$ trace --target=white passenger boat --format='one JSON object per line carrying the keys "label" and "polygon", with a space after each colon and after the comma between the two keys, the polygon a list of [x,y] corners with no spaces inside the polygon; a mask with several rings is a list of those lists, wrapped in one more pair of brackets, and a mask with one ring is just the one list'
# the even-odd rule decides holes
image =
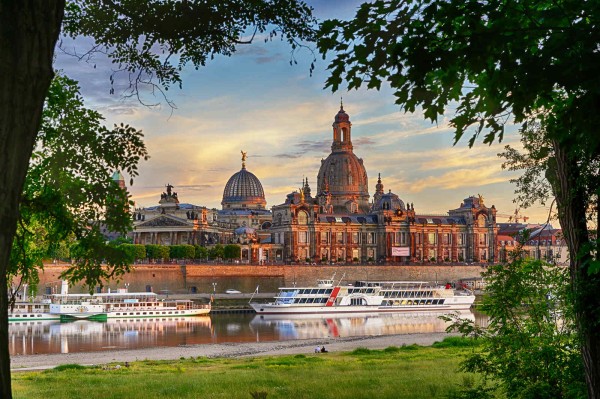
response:
{"label": "white passenger boat", "polygon": [[40,320],[75,320],[80,319],[103,320],[110,318],[140,318],[163,317],[179,317],[203,315],[208,314],[211,308],[211,304],[203,305],[197,304],[190,300],[179,300],[159,299],[157,294],[149,292],[129,292],[125,289],[120,289],[115,292],[91,294],[68,294],[68,288],[63,285],[60,294],[45,295],[41,303],[16,304],[15,309],[9,313],[9,321]]}
{"label": "white passenger boat", "polygon": [[52,302],[50,309],[50,314],[58,314],[63,318],[89,318],[93,319],[122,318],[174,317],[193,316],[208,314],[211,308],[210,304],[204,305],[195,304],[192,300],[159,300],[156,293],[130,293],[120,289],[117,293],[81,294],[58,294],[52,295]]}
{"label": "white passenger boat", "polygon": [[469,291],[456,291],[449,287],[431,285],[427,282],[411,281],[358,281],[353,285],[334,285],[334,280],[319,280],[316,287],[290,287],[280,288],[272,303],[249,303],[257,314],[319,314],[338,313],[342,314],[361,313],[377,313],[423,311],[441,311],[469,310],[476,297]]}
{"label": "white passenger boat", "polygon": [[61,315],[50,314],[50,305],[51,301],[49,299],[45,299],[41,302],[16,302],[11,310],[9,306],[9,321],[28,321],[59,320]]}

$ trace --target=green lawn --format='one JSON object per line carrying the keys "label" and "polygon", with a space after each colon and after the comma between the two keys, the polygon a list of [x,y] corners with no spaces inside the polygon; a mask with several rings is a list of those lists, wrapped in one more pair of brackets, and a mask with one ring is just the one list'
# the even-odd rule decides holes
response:
{"label": "green lawn", "polygon": [[104,368],[95,368],[72,365],[41,372],[13,372],[13,390],[15,398],[31,399],[68,398],[102,399],[119,398],[220,398],[228,399],[277,398],[329,398],[333,399],[354,398],[442,398],[449,392],[470,379],[457,371],[458,364],[470,348],[448,347],[444,348],[408,346],[400,348],[392,347],[379,351],[358,349],[350,353],[333,353],[235,359],[220,359],[194,358],[175,361],[144,361],[132,363],[129,367],[111,365]]}

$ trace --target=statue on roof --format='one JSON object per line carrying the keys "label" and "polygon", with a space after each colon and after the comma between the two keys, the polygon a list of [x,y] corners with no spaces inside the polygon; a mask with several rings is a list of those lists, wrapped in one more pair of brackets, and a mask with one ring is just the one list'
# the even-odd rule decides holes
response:
{"label": "statue on roof", "polygon": [[241,149],[242,159],[242,168],[245,168],[245,162],[247,158],[247,152],[246,152],[242,150]]}
{"label": "statue on roof", "polygon": [[483,205],[484,199],[482,195],[480,194],[478,194],[479,202],[480,205]]}
{"label": "statue on roof", "polygon": [[170,196],[172,195],[172,188],[175,186],[170,185],[170,184],[169,182],[166,186],[167,190],[167,195]]}

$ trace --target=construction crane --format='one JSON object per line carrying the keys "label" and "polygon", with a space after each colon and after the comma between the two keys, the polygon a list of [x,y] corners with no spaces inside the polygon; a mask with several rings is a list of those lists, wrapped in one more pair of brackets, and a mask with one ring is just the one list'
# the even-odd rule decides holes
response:
{"label": "construction crane", "polygon": [[514,214],[503,214],[497,213],[495,217],[508,218],[508,223],[519,223],[521,219],[525,224],[529,218],[529,217],[521,215],[519,209],[517,209],[519,208],[515,209]]}

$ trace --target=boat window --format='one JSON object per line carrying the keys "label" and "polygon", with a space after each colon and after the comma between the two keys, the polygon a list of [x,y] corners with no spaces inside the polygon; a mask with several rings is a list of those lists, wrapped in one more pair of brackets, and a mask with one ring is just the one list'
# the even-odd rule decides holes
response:
{"label": "boat window", "polygon": [[333,289],[327,289],[326,292],[326,294],[330,295],[332,293]]}
{"label": "boat window", "polygon": [[325,289],[319,289],[318,292],[318,294],[325,294]]}
{"label": "boat window", "polygon": [[312,289],[311,292],[311,294],[317,294],[319,290],[317,289]]}
{"label": "boat window", "polygon": [[302,303],[306,303],[307,299],[305,298],[301,298],[299,303],[304,304]]}

